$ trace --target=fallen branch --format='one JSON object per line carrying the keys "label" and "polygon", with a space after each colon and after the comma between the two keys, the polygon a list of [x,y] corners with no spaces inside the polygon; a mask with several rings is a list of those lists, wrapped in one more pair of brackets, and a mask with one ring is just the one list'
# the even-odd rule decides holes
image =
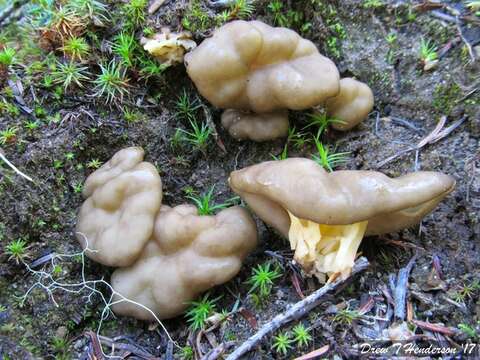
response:
{"label": "fallen branch", "polygon": [[345,279],[338,278],[332,282],[326,284],[304,299],[296,303],[285,312],[274,317],[271,321],[266,324],[255,334],[249,338],[225,359],[227,360],[237,360],[250,351],[267,335],[274,332],[291,321],[296,320],[304,316],[309,312],[320,304],[324,296],[333,290],[337,289],[355,275],[363,271],[369,266],[369,261],[364,257],[360,257],[355,263],[352,269],[352,272],[349,278]]}
{"label": "fallen branch", "polygon": [[31,182],[34,182],[33,179],[28,176],[22,172],[11,163],[5,156],[2,150],[0,148],[0,159],[4,161],[13,171],[22,177]]}

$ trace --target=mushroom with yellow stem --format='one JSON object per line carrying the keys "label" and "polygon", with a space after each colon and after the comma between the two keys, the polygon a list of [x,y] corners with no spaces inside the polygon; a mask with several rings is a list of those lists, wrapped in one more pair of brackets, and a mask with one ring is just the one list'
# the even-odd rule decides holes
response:
{"label": "mushroom with yellow stem", "polygon": [[306,272],[316,276],[323,281],[326,275],[341,274],[345,276],[350,272],[358,248],[364,235],[374,235],[396,231],[419,223],[455,186],[455,180],[447,175],[435,172],[416,172],[393,179],[381,173],[372,171],[337,171],[329,173],[313,161],[305,158],[291,158],[280,161],[270,161],[248,167],[231,173],[229,181],[231,187],[263,221],[272,226],[289,239],[292,248],[295,252],[294,259],[302,265]]}

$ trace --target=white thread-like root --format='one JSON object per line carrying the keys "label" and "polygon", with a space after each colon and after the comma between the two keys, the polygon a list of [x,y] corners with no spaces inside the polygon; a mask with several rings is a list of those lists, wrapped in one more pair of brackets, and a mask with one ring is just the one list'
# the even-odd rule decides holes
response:
{"label": "white thread-like root", "polygon": [[[85,272],[85,253],[88,251],[93,252],[97,251],[89,248],[87,237],[81,233],[77,233],[85,239],[86,246],[81,252],[70,254],[55,254],[50,260],[53,269],[57,264],[57,260],[68,258],[80,257],[82,266],[81,275],[81,282],[75,283],[61,282],[61,279],[55,280],[51,273],[43,270],[34,270],[29,265],[24,262],[23,263],[27,269],[37,280],[25,293],[20,299],[22,306],[32,291],[37,288],[43,289],[48,295],[55,306],[60,307],[52,293],[56,290],[60,290],[69,293],[78,294],[88,290],[90,292],[86,295],[87,303],[91,303],[92,296],[99,295],[104,305],[96,333],[97,340],[101,343],[99,337],[103,321],[107,319],[109,315],[115,316],[111,310],[113,305],[123,302],[127,302],[136,305],[150,313],[165,333],[170,341],[178,348],[181,348],[171,337],[166,328],[161,321],[152,310],[142,304],[129,299],[114,290],[110,284],[102,278],[97,280],[87,280]],[[107,287],[111,294],[107,297],[97,288],[102,285]],[[109,359],[118,358],[118,357],[105,354],[101,346],[102,355]],[[115,295],[120,300],[113,301]]]}
{"label": "white thread-like root", "polygon": [[2,152],[0,149],[0,159],[4,161],[13,171],[22,177],[31,182],[34,182],[33,179],[22,172],[9,161]]}

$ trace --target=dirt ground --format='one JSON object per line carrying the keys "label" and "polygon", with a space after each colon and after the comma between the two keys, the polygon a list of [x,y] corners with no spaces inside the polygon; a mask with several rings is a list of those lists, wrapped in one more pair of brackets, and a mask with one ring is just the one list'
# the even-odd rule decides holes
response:
{"label": "dirt ground", "polygon": [[[382,166],[382,161],[417,143],[432,131],[443,116],[447,116],[446,127],[463,118],[462,124],[442,139],[420,149],[417,169],[445,172],[457,179],[456,188],[418,227],[383,236],[364,239],[361,250],[371,263],[370,267],[301,320],[310,329],[313,340],[304,348],[292,347],[285,357],[272,350],[273,335],[267,338],[244,359],[290,359],[329,344],[329,350],[322,358],[358,358],[358,344],[380,338],[395,326],[394,319],[384,312],[392,306],[384,292],[391,292],[391,274],[396,274],[416,253],[416,260],[408,283],[409,333],[417,335],[417,341],[435,341],[439,344],[454,346],[477,341],[480,334],[480,242],[479,61],[473,64],[448,8],[431,9],[416,2],[393,1],[376,8],[366,7],[362,1],[316,2],[329,4],[337,13],[330,15],[309,1],[284,1],[284,9],[298,10],[312,26],[303,35],[316,43],[321,51],[334,59],[343,76],[354,76],[370,85],[375,95],[375,109],[360,126],[346,133],[327,131],[324,141],[340,151],[350,152],[348,162],[339,168],[381,171],[390,176],[398,176],[415,170],[415,152],[410,152]],[[77,211],[84,200],[75,188],[94,170],[86,165],[95,159],[105,163],[116,151],[129,146],[142,146],[148,160],[160,170],[164,188],[164,203],[175,205],[187,202],[185,190],[191,187],[201,194],[215,184],[216,201],[222,201],[233,196],[226,181],[231,171],[271,159],[282,152],[284,140],[264,143],[236,142],[221,128],[219,111],[202,99],[210,111],[226,153],[212,140],[206,153],[173,149],[170,141],[180,121],[175,115],[175,101],[184,88],[191,97],[199,96],[181,64],[167,69],[158,80],[134,83],[124,103],[141,114],[139,122],[127,123],[120,106],[107,106],[83,91],[66,93],[60,100],[34,80],[13,101],[21,110],[18,115],[0,113],[0,131],[12,126],[19,128],[15,140],[1,146],[6,157],[35,181],[31,184],[0,162],[0,242],[2,249],[0,260],[0,353],[4,359],[86,359],[93,343],[87,331],[96,331],[103,307],[98,297],[91,298],[58,290],[54,291],[55,303],[40,289],[32,291],[23,305],[19,299],[36,281],[23,264],[10,259],[5,249],[11,241],[22,238],[28,242],[27,264],[47,253],[74,253],[81,250],[74,236]],[[219,297],[216,310],[232,308],[237,296],[242,307],[262,325],[301,299],[291,282],[289,243],[257,219],[260,243],[233,281],[211,290],[211,298]],[[132,319],[110,317],[104,321],[100,334],[121,343],[132,344],[161,359],[169,359],[168,339],[160,327]],[[282,277],[276,281],[271,295],[260,309],[247,294],[250,285],[245,284],[253,266],[273,259],[283,268]],[[238,313],[212,333],[213,343],[234,342],[238,345],[256,331],[247,317]],[[145,21],[156,29],[165,25],[178,30],[187,7],[185,1],[169,1]],[[418,55],[421,38],[433,39],[438,48],[439,62],[431,71],[423,71]],[[476,57],[480,59],[480,17],[471,14],[460,26]],[[181,346],[187,345],[190,332],[183,316],[164,322],[172,338]],[[80,282],[81,264],[75,259],[63,259],[60,271],[64,282]],[[86,272],[89,279],[108,278],[113,270],[86,260]],[[333,50],[325,44],[331,36],[330,19],[342,25],[346,35]],[[274,24],[267,1],[255,1],[255,12],[249,17]],[[364,310],[370,300],[368,311],[350,323],[340,322],[336,316],[342,309]],[[40,104],[46,114],[35,112],[41,126],[33,132],[26,131],[23,124],[32,117],[24,109],[35,109]],[[310,157],[315,148],[308,144],[300,149],[290,147],[288,156]],[[291,121],[298,129],[307,123],[307,112],[291,112]],[[300,279],[301,290],[308,295],[321,285],[312,279]],[[15,84],[22,83],[29,64],[14,65]],[[448,7],[467,14],[464,2],[448,3]],[[213,347],[204,337],[200,349],[205,354]],[[397,34],[394,49],[385,39],[391,33]],[[194,31],[198,43],[211,32]],[[204,2],[203,9],[214,13],[220,11]],[[55,346],[55,339],[66,338],[66,346]],[[435,328],[420,324],[414,320],[439,325]],[[48,116],[58,116],[60,121],[48,122]],[[460,324],[467,325],[474,333],[466,333]],[[180,359],[180,351],[174,348],[174,357]],[[282,259],[272,257],[272,252],[282,255]],[[280,330],[288,331],[294,323]],[[438,13],[447,14],[440,20]]]}

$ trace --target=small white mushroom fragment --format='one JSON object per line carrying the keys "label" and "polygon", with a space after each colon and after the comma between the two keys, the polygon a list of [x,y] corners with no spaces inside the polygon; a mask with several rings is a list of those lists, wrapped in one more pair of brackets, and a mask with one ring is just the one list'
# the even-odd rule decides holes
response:
{"label": "small white mushroom fragment", "polygon": [[161,63],[167,65],[172,65],[178,63],[182,63],[184,58],[185,53],[193,49],[198,45],[193,41],[190,33],[185,31],[178,33],[171,32],[169,28],[162,28],[160,32],[148,38],[142,38],[141,43],[146,51],[152,55]]}

